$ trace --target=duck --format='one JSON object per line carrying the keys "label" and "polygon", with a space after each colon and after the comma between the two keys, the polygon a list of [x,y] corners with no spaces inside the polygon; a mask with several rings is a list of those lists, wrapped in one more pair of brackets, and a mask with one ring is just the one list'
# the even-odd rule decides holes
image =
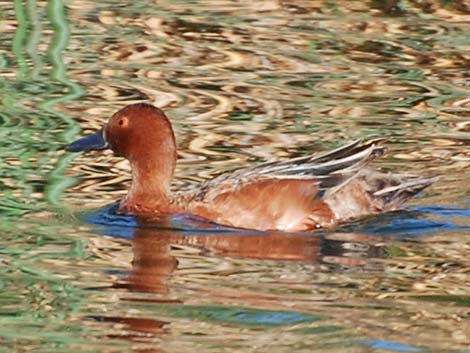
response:
{"label": "duck", "polygon": [[221,174],[214,178],[180,191],[172,192],[170,188],[177,161],[177,146],[171,122],[162,110],[148,103],[135,103],[127,106],[113,114],[103,128],[68,145],[66,149],[70,152],[84,152],[107,149],[128,160],[131,167],[132,181],[126,196],[118,201],[117,213],[147,218],[175,214],[189,214],[223,226],[262,231],[305,232],[331,228],[369,216],[397,210],[404,202],[432,184],[437,178],[384,172],[371,167],[369,163],[385,154],[384,139],[356,140],[340,147],[326,152],[283,160],[271,161]]}

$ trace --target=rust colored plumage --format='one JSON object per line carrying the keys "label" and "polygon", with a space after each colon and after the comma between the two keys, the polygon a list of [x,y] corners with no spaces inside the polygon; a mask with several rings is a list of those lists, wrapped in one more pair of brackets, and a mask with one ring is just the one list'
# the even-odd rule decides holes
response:
{"label": "rust colored plumage", "polygon": [[79,151],[109,147],[118,155],[128,159],[132,168],[132,185],[127,195],[120,203],[119,211],[148,217],[159,214],[174,213],[190,213],[224,225],[258,230],[305,231],[331,226],[368,215],[395,210],[405,201],[432,183],[435,178],[423,178],[410,175],[399,175],[375,171],[367,166],[372,160],[383,155],[385,150],[380,144],[381,140],[357,141],[323,154],[267,163],[224,174],[188,190],[170,194],[169,188],[176,162],[176,147],[174,135],[170,122],[161,110],[148,104],[132,104],[114,114],[104,129],[91,137],[82,138],[69,146],[70,151]]}

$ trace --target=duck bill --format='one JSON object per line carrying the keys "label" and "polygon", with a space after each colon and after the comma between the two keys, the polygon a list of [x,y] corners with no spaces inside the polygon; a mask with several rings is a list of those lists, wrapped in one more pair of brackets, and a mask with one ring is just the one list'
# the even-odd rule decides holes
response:
{"label": "duck bill", "polygon": [[79,139],[67,146],[66,150],[69,152],[84,152],[94,150],[102,150],[108,148],[108,144],[104,137],[104,129],[100,129],[100,130],[93,134],[83,137]]}

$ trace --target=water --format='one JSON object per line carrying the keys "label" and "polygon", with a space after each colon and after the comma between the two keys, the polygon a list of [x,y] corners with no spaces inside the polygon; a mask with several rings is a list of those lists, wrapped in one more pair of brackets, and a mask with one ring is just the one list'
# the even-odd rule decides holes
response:
{"label": "water", "polygon": [[[464,1],[300,1],[290,2],[104,1],[0,1],[0,181],[1,185],[0,292],[0,351],[67,352],[222,352],[468,352],[470,348],[469,176],[470,172],[469,4]],[[439,181],[400,212],[362,220],[331,232],[308,234],[238,233],[179,216],[154,224],[112,214],[107,206],[123,195],[129,183],[128,164],[108,153],[77,155],[65,153],[62,147],[80,134],[99,128],[110,114],[126,104],[145,100],[164,108],[174,124],[180,150],[174,189],[240,167],[263,161],[321,151],[360,137],[388,137],[389,153],[376,164],[388,170],[440,176]]]}

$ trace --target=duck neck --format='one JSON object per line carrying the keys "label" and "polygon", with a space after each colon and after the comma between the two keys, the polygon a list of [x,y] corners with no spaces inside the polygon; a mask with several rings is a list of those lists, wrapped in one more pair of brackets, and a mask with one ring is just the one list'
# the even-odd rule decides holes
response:
{"label": "duck neck", "polygon": [[149,153],[147,157],[158,155],[159,159],[141,158],[135,161],[130,160],[132,171],[132,183],[128,194],[125,200],[126,206],[137,210],[157,212],[165,212],[169,206],[169,188],[176,162],[176,148],[172,151],[166,151],[166,153],[158,153],[163,151]]}

